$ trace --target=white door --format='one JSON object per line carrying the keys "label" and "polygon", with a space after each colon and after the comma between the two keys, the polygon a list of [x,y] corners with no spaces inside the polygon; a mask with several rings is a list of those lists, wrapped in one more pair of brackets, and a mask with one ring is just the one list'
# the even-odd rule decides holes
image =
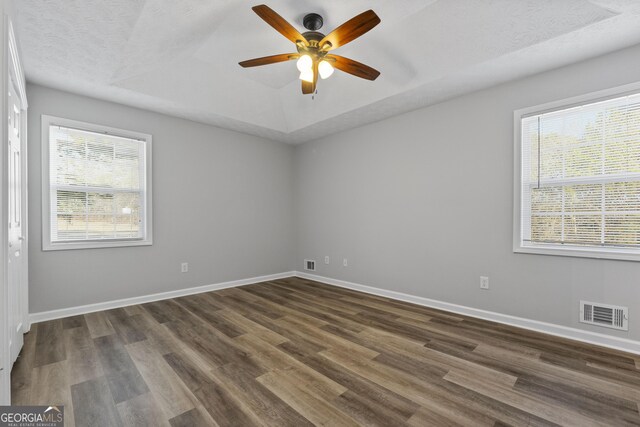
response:
{"label": "white door", "polygon": [[27,243],[24,239],[27,230],[26,161],[26,111],[27,105],[23,73],[19,58],[19,53],[11,21],[7,13],[11,11],[6,0],[0,0],[0,187],[0,405],[10,404],[10,371],[23,345],[23,332],[29,329],[27,314],[28,293],[26,287],[28,280],[28,258],[23,251],[27,249]]}
{"label": "white door", "polygon": [[23,238],[21,221],[22,215],[21,209],[22,205],[21,136],[21,113],[22,109],[21,101],[15,86],[14,79],[10,78],[8,92],[8,158],[8,217],[9,221],[8,230],[8,297],[9,331],[10,361],[11,365],[15,361],[22,347],[23,341],[22,324],[23,320],[22,305],[22,242]]}

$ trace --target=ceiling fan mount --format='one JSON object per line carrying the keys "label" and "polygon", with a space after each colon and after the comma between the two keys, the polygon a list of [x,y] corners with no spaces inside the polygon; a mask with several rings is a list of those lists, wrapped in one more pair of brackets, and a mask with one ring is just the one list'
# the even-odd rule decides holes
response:
{"label": "ceiling fan mount", "polygon": [[303,24],[305,28],[311,31],[316,31],[320,29],[323,25],[323,20],[322,16],[316,13],[310,13],[305,15],[303,19]]}
{"label": "ceiling fan mount", "polygon": [[297,67],[300,72],[303,94],[315,94],[318,77],[327,78],[333,73],[334,67],[342,71],[367,80],[374,80],[379,76],[380,72],[366,65],[351,59],[336,55],[330,51],[346,44],[366,33],[380,23],[380,18],[371,10],[365,11],[344,23],[326,35],[317,31],[323,26],[323,17],[316,13],[310,13],[304,16],[303,25],[308,31],[302,34],[278,14],[266,5],[259,5],[252,8],[255,13],[276,30],[296,45],[297,53],[281,54],[243,61],[238,64],[244,67],[252,67],[293,60],[297,60]]}

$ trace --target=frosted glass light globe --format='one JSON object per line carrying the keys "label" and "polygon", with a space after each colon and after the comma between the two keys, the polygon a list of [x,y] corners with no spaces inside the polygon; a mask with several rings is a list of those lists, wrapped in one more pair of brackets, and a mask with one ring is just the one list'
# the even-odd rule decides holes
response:
{"label": "frosted glass light globe", "polygon": [[312,58],[308,55],[305,54],[300,57],[297,62],[297,68],[302,74],[306,71],[310,71],[312,67],[313,63]]}
{"label": "frosted glass light globe", "polygon": [[311,83],[313,83],[314,78],[314,74],[312,69],[309,69],[302,72],[301,73],[299,77],[301,81],[302,80]]}
{"label": "frosted glass light globe", "polygon": [[318,64],[318,68],[319,74],[322,79],[326,79],[332,75],[334,71],[334,67],[328,62],[324,60]]}

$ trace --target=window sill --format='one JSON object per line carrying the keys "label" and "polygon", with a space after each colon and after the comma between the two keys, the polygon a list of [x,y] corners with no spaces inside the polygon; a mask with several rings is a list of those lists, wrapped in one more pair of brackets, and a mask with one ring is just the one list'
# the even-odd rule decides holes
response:
{"label": "window sill", "polygon": [[518,253],[544,255],[560,256],[586,258],[604,259],[630,261],[640,261],[640,250],[635,251],[626,249],[608,249],[604,250],[600,248],[559,247],[554,245],[544,246],[530,246],[516,245],[513,249],[513,253]]}
{"label": "window sill", "polygon": [[145,240],[122,240],[100,241],[72,242],[63,242],[59,243],[43,242],[43,251],[71,250],[84,249],[91,249],[112,248],[125,247],[148,246],[152,245],[152,239],[147,239]]}

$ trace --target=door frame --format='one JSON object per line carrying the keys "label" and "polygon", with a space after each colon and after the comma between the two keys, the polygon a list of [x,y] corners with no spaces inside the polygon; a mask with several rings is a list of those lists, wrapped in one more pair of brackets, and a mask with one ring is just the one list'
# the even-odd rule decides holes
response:
{"label": "door frame", "polygon": [[[28,237],[27,218],[27,181],[26,128],[27,110],[26,87],[22,65],[20,61],[19,50],[11,18],[11,2],[1,2],[0,7],[0,80],[0,127],[2,146],[0,150],[0,314],[0,348],[3,373],[0,377],[0,404],[10,404],[11,398],[10,370],[12,366],[8,343],[10,326],[8,316],[8,224],[8,161],[6,149],[8,145],[8,119],[7,112],[9,79],[13,78],[22,101],[21,122],[21,144],[25,150],[22,156],[22,204],[21,221],[24,225],[23,235]],[[20,292],[22,299],[21,315],[22,323],[22,332],[26,332],[30,327],[28,312],[28,238],[24,238],[24,256],[22,263],[22,280]]]}
{"label": "door frame", "polygon": [[[20,222],[23,236],[21,252],[21,288],[19,291],[21,298],[20,316],[21,320],[20,329],[23,334],[30,330],[30,325],[28,305],[28,241],[28,158],[27,153],[28,149],[27,144],[27,113],[28,105],[26,93],[26,82],[20,58],[19,50],[12,22],[9,18],[8,25],[8,29],[10,76],[16,84],[16,88],[21,101],[20,122],[20,136],[21,148],[20,152],[21,166],[21,191]],[[9,138],[6,134],[4,138]]]}

